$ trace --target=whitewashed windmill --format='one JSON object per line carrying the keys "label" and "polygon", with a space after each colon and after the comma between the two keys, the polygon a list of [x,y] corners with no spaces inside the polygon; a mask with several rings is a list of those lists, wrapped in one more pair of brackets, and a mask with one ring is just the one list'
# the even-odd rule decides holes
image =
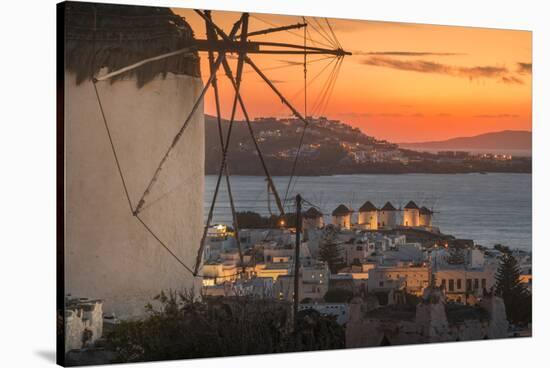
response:
{"label": "whitewashed windmill", "polygon": [[[83,3],[61,3],[59,15],[65,22],[64,34],[65,62],[59,73],[65,128],[65,215],[64,252],[65,294],[105,299],[105,312],[124,316],[141,315],[145,304],[161,290],[199,287],[206,233],[211,220],[221,180],[225,178],[230,197],[235,228],[238,232],[226,160],[236,109],[241,108],[280,213],[284,214],[283,203],[262,158],[240,90],[244,67],[250,67],[307,128],[308,120],[282,94],[252,59],[254,54],[291,55],[332,55],[340,62],[347,53],[341,47],[327,48],[308,46],[305,41],[303,45],[251,40],[254,36],[306,27],[307,23],[249,31],[248,13],[244,13],[228,32],[214,22],[209,11],[195,11],[204,21],[207,39],[196,39],[186,21],[165,8]],[[214,197],[205,225],[203,221],[204,157],[204,130],[203,97],[211,87],[215,95],[218,123],[221,119],[216,74],[222,68],[235,90],[228,133],[219,133],[223,153]],[[202,82],[199,67],[199,55],[203,51],[209,59],[208,77]],[[227,60],[228,55],[237,55],[237,68],[233,71]]]}

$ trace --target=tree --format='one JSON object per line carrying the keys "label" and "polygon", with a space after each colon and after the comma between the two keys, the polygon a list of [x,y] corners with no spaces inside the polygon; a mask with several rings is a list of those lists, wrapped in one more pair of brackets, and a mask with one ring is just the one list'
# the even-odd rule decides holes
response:
{"label": "tree", "polygon": [[319,248],[319,260],[327,263],[331,273],[337,273],[341,267],[343,263],[341,255],[341,250],[339,246],[336,241],[336,236],[337,230],[331,225],[327,225],[325,228]]}
{"label": "tree", "polygon": [[298,315],[297,328],[287,340],[289,343],[283,351],[308,351],[334,349],[338,349],[345,348],[345,329],[337,323],[335,316],[323,315],[317,311],[312,309],[307,309],[299,312]]}
{"label": "tree", "polygon": [[453,265],[461,265],[465,263],[465,258],[464,251],[460,248],[456,246],[451,248],[450,248],[448,257],[446,259],[448,264]]}
{"label": "tree", "polygon": [[514,256],[508,252],[504,252],[500,257],[500,262],[496,277],[495,291],[496,295],[502,297],[506,308],[506,312],[508,321],[515,324],[523,324],[531,322],[531,306],[532,308],[531,296],[527,289],[520,281],[520,271],[518,263]]}
{"label": "tree", "polygon": [[509,248],[510,247],[504,246],[501,244],[495,244],[493,248],[494,249],[500,251],[502,253],[511,253],[511,252]]}
{"label": "tree", "polygon": [[227,356],[244,355],[342,348],[345,346],[345,330],[337,324],[334,316],[325,316],[313,310],[305,310],[298,313],[298,328],[295,332],[289,327],[292,321],[290,303],[274,300],[250,298],[204,298],[200,300],[191,293],[170,293],[162,292],[156,299],[154,308],[152,304],[146,305],[147,316],[143,319],[122,321],[106,337],[105,348],[115,353],[116,357],[112,363],[136,362],[175,359],[188,359]]}
{"label": "tree", "polygon": [[348,303],[353,297],[353,292],[349,290],[340,288],[332,288],[334,289],[330,289],[325,293],[324,298],[325,302],[330,303]]}

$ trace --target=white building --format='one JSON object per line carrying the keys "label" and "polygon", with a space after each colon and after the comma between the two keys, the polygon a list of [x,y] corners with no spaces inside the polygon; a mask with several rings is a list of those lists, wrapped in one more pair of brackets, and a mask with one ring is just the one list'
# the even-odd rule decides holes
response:
{"label": "white building", "polygon": [[93,344],[96,341],[102,337],[103,331],[103,302],[100,300],[93,300],[74,298],[72,299],[66,299],[65,320],[65,353],[71,350],[79,350]]}
{"label": "white building", "polygon": [[332,213],[332,224],[342,229],[351,229],[351,216],[353,211],[346,206],[341,203]]}
{"label": "white building", "polygon": [[[151,24],[151,16],[135,15],[136,7],[118,7],[116,11],[110,4],[66,3],[65,44],[72,50],[65,58],[64,93],[65,231],[64,240],[65,293],[104,300],[103,308],[106,313],[124,317],[144,315],[144,306],[162,290],[198,287],[199,281],[172,256],[133,214],[140,200],[144,200],[139,217],[174,253],[190,267],[194,267],[203,227],[204,149],[204,118],[202,102],[190,119],[181,137],[170,153],[150,190],[144,194],[157,168],[198,98],[203,86],[200,74],[198,54],[174,56],[169,62],[153,63],[125,74],[119,79],[98,81],[96,85],[112,140],[127,189],[127,196],[119,173],[92,79],[141,59],[158,55],[170,50],[168,44],[181,48],[193,43],[192,31],[184,20],[175,16],[168,8],[139,7],[142,13],[147,12],[155,17],[170,16],[173,21]],[[111,27],[122,17],[133,26],[122,29]],[[112,45],[117,44],[115,58]]]}
{"label": "white building", "polygon": [[415,227],[420,226],[420,210],[419,208],[414,201],[409,201],[405,207],[404,206],[403,221],[403,225],[409,227]]}
{"label": "white building", "polygon": [[367,258],[374,250],[374,243],[362,242],[347,242],[339,245],[343,254],[346,265],[359,264],[364,262]]}
{"label": "white building", "polygon": [[433,215],[433,211],[424,206],[420,208],[419,213],[419,226],[427,227],[431,227],[433,226],[432,221]]}
{"label": "white building", "polygon": [[212,238],[219,238],[223,239],[227,237],[228,235],[227,226],[223,224],[216,224],[211,226],[210,226],[207,231],[207,237]]}
{"label": "white building", "polygon": [[383,252],[383,256],[384,262],[396,262],[416,264],[423,262],[425,259],[425,253],[420,243],[408,243],[406,244],[401,244],[396,247],[393,247]]}
{"label": "white building", "polygon": [[367,230],[378,230],[378,209],[370,201],[366,201],[359,209],[358,218],[358,224],[360,228]]}
{"label": "white building", "polygon": [[396,218],[397,214],[397,210],[390,202],[386,202],[386,203],[380,210],[378,214],[378,228],[392,228],[396,226],[397,222]]}
{"label": "white building", "polygon": [[435,285],[443,289],[448,300],[464,303],[467,301],[468,296],[482,297],[484,290],[488,291],[495,285],[495,269],[492,267],[475,268],[459,267],[449,267],[444,269],[440,269],[435,272]]}
{"label": "white building", "polygon": [[204,276],[203,281],[203,285],[207,285],[222,284],[228,281],[232,281],[237,279],[238,274],[240,270],[236,263],[231,261],[229,262],[208,262],[203,265],[202,273]]}
{"label": "white building", "polygon": [[417,295],[422,295],[423,290],[429,285],[429,268],[425,266],[412,267],[408,266],[397,266],[395,267],[377,267],[369,270],[368,283],[368,291],[371,292],[381,290],[402,289],[409,293]]}
{"label": "white building", "polygon": [[[300,273],[299,296],[300,301],[307,298],[316,301],[322,300],[327,291],[329,286],[330,272],[328,268],[325,264],[317,264],[315,265],[301,267]],[[281,300],[285,300],[292,301],[294,296],[294,275],[285,275],[277,278],[274,288],[274,293],[275,297]]]}
{"label": "white building", "polygon": [[302,224],[304,230],[319,229],[324,227],[324,221],[323,214],[314,207],[310,207],[307,211],[303,213],[303,219]]}

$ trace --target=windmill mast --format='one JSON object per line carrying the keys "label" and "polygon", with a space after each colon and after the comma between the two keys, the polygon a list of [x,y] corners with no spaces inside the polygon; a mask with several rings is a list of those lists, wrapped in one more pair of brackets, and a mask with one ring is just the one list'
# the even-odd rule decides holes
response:
{"label": "windmill mast", "polygon": [[[135,208],[131,208],[133,216],[140,220],[139,214],[144,209],[162,169],[187,127],[189,122],[201,104],[208,89],[213,87],[216,104],[216,112],[222,150],[222,156],[214,193],[196,257],[193,275],[197,277],[201,265],[207,232],[211,222],[221,181],[224,176],[229,195],[235,233],[238,234],[237,218],[231,190],[227,157],[237,106],[241,109],[247,124],[248,130],[265,174],[269,189],[273,195],[281,216],[285,215],[284,204],[270,174],[254,132],[240,89],[245,64],[249,66],[269,87],[280,100],[304,126],[304,132],[309,123],[306,116],[300,113],[253,60],[251,56],[258,54],[285,55],[321,55],[333,56],[339,60],[351,53],[343,49],[332,31],[334,48],[326,48],[306,45],[306,31],[304,31],[304,44],[250,40],[250,37],[303,28],[308,26],[307,21],[290,25],[262,29],[249,32],[249,13],[243,13],[228,33],[214,22],[210,11],[194,10],[204,20],[206,29],[206,39],[195,39],[185,48],[145,59],[94,79],[94,83],[109,79],[143,66],[149,63],[179,55],[192,54],[198,52],[208,52],[210,73],[189,114],[159,163]],[[235,91],[228,128],[225,138],[221,129],[221,115],[219,103],[219,90],[216,75],[221,66]],[[237,64],[235,74],[227,60],[227,54],[237,55]],[[299,147],[289,181],[292,181],[299,153]],[[244,274],[245,270],[240,242],[237,242]],[[304,63],[304,76],[308,75],[306,63]]]}

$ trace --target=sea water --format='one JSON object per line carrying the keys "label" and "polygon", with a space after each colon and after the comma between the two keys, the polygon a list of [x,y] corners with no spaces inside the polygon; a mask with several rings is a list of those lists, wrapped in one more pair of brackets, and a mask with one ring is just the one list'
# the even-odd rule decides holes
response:
{"label": "sea water", "polygon": [[[288,212],[293,211],[295,194],[300,193],[303,198],[319,207],[325,216],[325,222],[329,223],[331,211],[340,204],[344,204],[356,211],[367,199],[380,208],[388,200],[397,208],[403,208],[409,200],[413,200],[419,206],[425,206],[434,211],[433,225],[439,227],[442,232],[459,238],[472,239],[477,244],[491,247],[496,243],[529,251],[532,244],[532,174],[489,173],[485,174],[473,173],[471,174],[409,174],[387,175],[342,175],[295,178],[288,189],[286,205]],[[237,211],[254,211],[264,215],[278,213],[276,204],[272,195],[268,195],[266,179],[259,176],[231,176],[231,185]],[[212,223],[224,223],[231,224],[231,212],[224,179],[222,181]],[[205,200],[204,207],[205,219],[209,209],[216,181],[216,176],[206,176]],[[284,200],[290,177],[274,177],[274,182],[282,200]],[[310,207],[306,202],[304,209]]]}

